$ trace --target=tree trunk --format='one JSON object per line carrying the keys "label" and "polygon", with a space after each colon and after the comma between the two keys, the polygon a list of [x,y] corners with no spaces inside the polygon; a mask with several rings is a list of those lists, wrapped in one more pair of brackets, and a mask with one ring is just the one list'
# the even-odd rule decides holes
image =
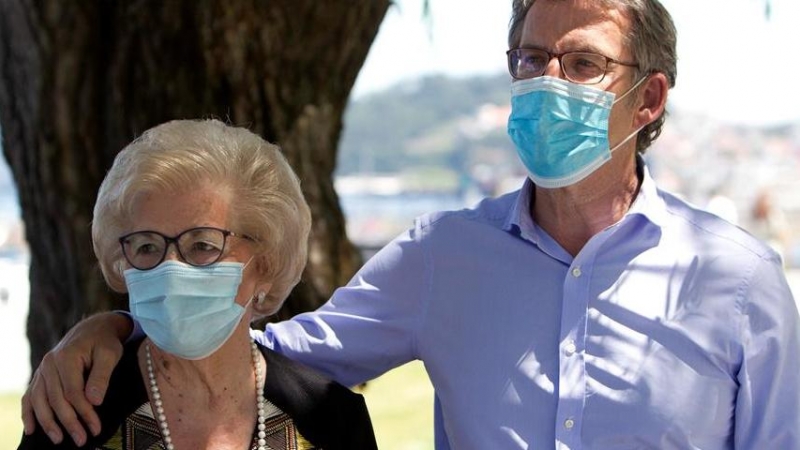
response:
{"label": "tree trunk", "polygon": [[308,265],[302,281],[279,315],[284,318],[317,307],[339,286],[349,279],[362,261],[346,236],[344,222],[332,181],[344,110],[352,87],[389,5],[389,0],[236,0],[110,1],[0,0],[0,122],[3,134],[3,149],[16,181],[31,254],[28,335],[31,345],[31,364],[35,368],[43,356],[77,320],[95,311],[126,307],[125,298],[112,293],[103,282],[91,251],[90,221],[97,188],[115,155],[124,145],[150,127],[171,119],[214,117],[248,128],[281,146],[300,177],[314,220]]}

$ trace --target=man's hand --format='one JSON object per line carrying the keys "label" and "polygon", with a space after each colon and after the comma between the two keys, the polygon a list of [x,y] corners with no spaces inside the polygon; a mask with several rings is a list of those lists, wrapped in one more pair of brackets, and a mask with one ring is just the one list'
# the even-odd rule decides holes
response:
{"label": "man's hand", "polygon": [[[99,418],[94,410],[94,406],[102,404],[111,374],[122,356],[123,348],[122,342],[128,338],[133,328],[130,319],[121,314],[108,312],[95,315],[76,324],[65,336],[56,347],[46,354],[34,375],[22,399],[22,417],[25,434],[31,434],[38,423],[54,443],[60,443],[63,439],[63,434],[55,418],[63,425],[78,446],[83,446],[87,439],[86,431],[80,421],[84,422],[93,436],[99,434],[101,426]],[[88,369],[89,375],[84,386],[84,374]]]}

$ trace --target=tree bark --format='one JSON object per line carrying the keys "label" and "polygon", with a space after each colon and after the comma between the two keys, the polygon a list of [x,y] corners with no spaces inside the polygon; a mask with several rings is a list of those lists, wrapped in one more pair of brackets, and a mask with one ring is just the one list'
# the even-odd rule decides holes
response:
{"label": "tree bark", "polygon": [[36,367],[46,351],[80,318],[95,311],[126,307],[126,299],[111,292],[103,282],[91,251],[90,220],[97,188],[115,155],[124,145],[150,127],[171,119],[215,117],[250,129],[281,146],[299,176],[314,219],[308,265],[302,281],[278,315],[283,318],[318,307],[338,286],[348,281],[362,260],[346,236],[343,218],[332,181],[344,110],[352,87],[390,3],[386,0],[311,0],[148,0],[114,1],[0,0],[0,122],[3,134],[3,149],[16,181],[31,254],[28,335],[31,345],[31,365]]}

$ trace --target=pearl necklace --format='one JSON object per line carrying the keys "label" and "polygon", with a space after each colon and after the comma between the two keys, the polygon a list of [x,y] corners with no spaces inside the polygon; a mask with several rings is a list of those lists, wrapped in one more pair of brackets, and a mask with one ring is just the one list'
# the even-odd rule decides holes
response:
{"label": "pearl necklace", "polygon": [[[263,389],[265,381],[265,374],[259,362],[259,357],[260,353],[256,344],[251,338],[251,353],[256,379],[256,391],[258,442],[258,450],[272,450],[266,443],[265,439],[266,435],[266,420],[265,405],[270,403],[263,395]],[[154,405],[154,410],[163,438],[166,450],[174,450],[174,446],[172,443],[171,434],[168,426],[159,388],[157,384],[152,362],[151,353],[149,343],[145,343],[145,349],[146,363],[150,390]]]}

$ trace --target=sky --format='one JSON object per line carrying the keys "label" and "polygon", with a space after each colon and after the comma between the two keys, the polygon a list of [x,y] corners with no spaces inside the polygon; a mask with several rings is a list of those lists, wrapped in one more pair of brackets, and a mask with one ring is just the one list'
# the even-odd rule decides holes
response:
{"label": "sky", "polygon": [[[765,18],[765,0],[662,0],[674,18],[678,32],[678,83],[669,95],[672,107],[678,110],[704,114],[723,121],[751,125],[771,125],[800,122],[800,85],[797,81],[800,72],[800,0],[771,0],[771,17]],[[441,73],[452,76],[468,76],[478,74],[493,74],[506,71],[507,30],[511,0],[430,0],[431,14],[424,20],[422,12],[423,0],[394,0],[353,90],[354,98],[393,86],[400,81],[417,78],[424,74]],[[3,159],[0,163],[0,189],[10,181]],[[19,214],[16,210],[0,203],[0,214]]]}
{"label": "sky", "polygon": [[[710,115],[722,121],[752,125],[769,125],[800,122],[800,89],[796,80],[800,70],[800,0],[771,0],[771,16],[765,17],[765,0],[661,0],[672,15],[678,31],[678,80],[669,98],[676,109]],[[387,15],[354,88],[354,98],[392,86],[401,81],[435,73],[457,76],[498,73],[507,69],[505,57],[508,20],[511,0],[429,0],[432,14],[429,19],[423,19],[422,8],[423,0],[397,0]]]}

